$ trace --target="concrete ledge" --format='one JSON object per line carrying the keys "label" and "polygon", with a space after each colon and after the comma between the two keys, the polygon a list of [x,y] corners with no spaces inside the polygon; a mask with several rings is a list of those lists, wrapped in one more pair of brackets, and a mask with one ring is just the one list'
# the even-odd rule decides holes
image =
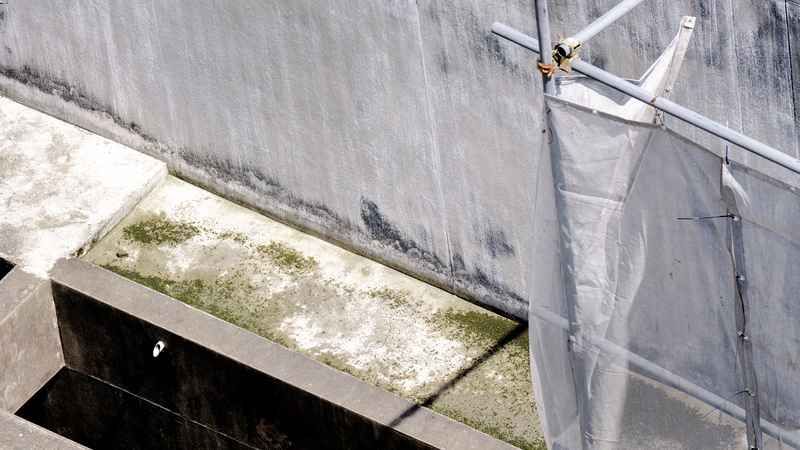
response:
{"label": "concrete ledge", "polygon": [[13,413],[44,385],[64,364],[55,310],[49,283],[16,268],[0,281],[0,409]]}
{"label": "concrete ledge", "polygon": [[[51,274],[56,290],[65,288],[79,293],[107,306],[160,328],[179,337],[304,391],[318,398],[350,411],[373,422],[377,426],[386,427],[435,448],[469,449],[512,449],[513,447],[478,431],[402,399],[321,364],[260,337],[105,270],[77,260],[59,260]],[[75,361],[79,365],[85,365],[87,361]],[[67,366],[74,363],[67,357]],[[92,370],[109,370],[101,367]],[[65,342],[70,340],[64,335]]]}

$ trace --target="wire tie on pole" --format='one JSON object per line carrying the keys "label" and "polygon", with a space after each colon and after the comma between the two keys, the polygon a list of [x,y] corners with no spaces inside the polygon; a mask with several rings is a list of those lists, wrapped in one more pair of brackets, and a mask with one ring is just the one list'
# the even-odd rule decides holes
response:
{"label": "wire tie on pole", "polygon": [[738,331],[737,334],[737,336],[741,338],[744,341],[749,341],[749,336],[746,335],[744,331]]}
{"label": "wire tie on pole", "polygon": [[753,397],[755,396],[753,392],[748,388],[737,392],[735,395],[736,396],[747,393],[748,396]]}

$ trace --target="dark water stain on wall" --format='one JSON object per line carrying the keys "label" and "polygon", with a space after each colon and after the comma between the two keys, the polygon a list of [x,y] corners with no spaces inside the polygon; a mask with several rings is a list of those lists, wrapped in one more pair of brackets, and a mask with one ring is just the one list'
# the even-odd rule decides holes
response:
{"label": "dark water stain on wall", "polygon": [[75,86],[50,75],[39,72],[26,65],[19,69],[8,67],[0,67],[0,75],[16,81],[48,94],[56,95],[66,102],[74,104],[87,111],[104,115],[110,118],[114,123],[132,133],[137,135],[146,141],[152,143],[156,141],[154,137],[146,134],[137,123],[125,120],[110,108]]}
{"label": "dark water stain on wall", "polygon": [[362,222],[365,227],[370,238],[384,245],[389,246],[402,253],[416,260],[420,260],[437,272],[442,273],[449,273],[448,264],[442,261],[438,256],[423,248],[414,240],[409,238],[385,218],[377,204],[370,200],[363,198],[361,200],[361,214]]}
{"label": "dark water stain on wall", "polygon": [[484,236],[482,240],[482,244],[492,257],[492,258],[505,257],[509,257],[515,255],[515,248],[508,241],[504,231],[490,226],[484,233]]}
{"label": "dark water stain on wall", "polygon": [[[263,174],[251,167],[236,166],[227,161],[210,156],[198,156],[197,152],[181,151],[179,156],[188,164],[208,174],[218,184],[238,184],[274,204],[281,205],[280,209],[304,212],[298,223],[292,220],[293,225],[306,229],[311,221],[318,226],[312,231],[324,238],[342,243],[346,247],[358,246],[358,242],[369,243],[358,252],[405,272],[421,277],[436,285],[507,316],[526,310],[526,300],[511,289],[494,280],[482,268],[468,270],[461,256],[456,254],[453,266],[402,231],[401,227],[388,219],[381,210],[380,206],[370,199],[362,198],[360,204],[361,225],[357,225],[344,218],[322,203],[310,201],[299,197],[274,178]],[[497,255],[514,256],[515,248],[508,243],[504,231],[493,230],[485,236]],[[200,185],[207,189],[215,192],[215,186]],[[515,314],[518,319],[525,319],[524,314]],[[288,220],[285,216],[278,220]]]}
{"label": "dark water stain on wall", "polygon": [[[288,208],[302,213],[313,218],[316,223],[334,232],[350,231],[355,228],[350,222],[333,211],[327,206],[319,202],[308,201],[296,195],[274,178],[262,173],[255,168],[242,165],[236,165],[227,160],[215,157],[209,152],[199,152],[183,149],[171,152],[185,163],[206,173],[218,184],[234,183],[242,186],[248,191],[269,197]],[[212,186],[202,185],[209,190],[218,191]]]}
{"label": "dark water stain on wall", "polygon": [[[527,320],[526,314],[528,301],[524,297],[505,285],[495,280],[480,267],[468,269],[463,257],[460,253],[454,252],[453,257],[453,276],[455,289],[460,292],[469,292],[471,297],[478,299],[482,303],[488,304],[498,312],[505,315],[513,315],[519,319]],[[498,311],[498,304],[504,305],[503,311]]]}
{"label": "dark water stain on wall", "polygon": [[451,70],[451,63],[448,55],[445,51],[441,51],[437,56],[437,60],[438,66],[440,70],[445,76],[449,74]]}
{"label": "dark water stain on wall", "polygon": [[[408,238],[380,212],[378,205],[367,199],[362,199],[361,208],[362,220],[371,238],[431,267],[435,272],[442,273],[448,272],[456,293],[476,301],[503,315],[510,315],[512,311],[525,310],[527,302],[522,296],[495,280],[479,267],[468,269],[462,255],[454,250],[452,265],[448,266],[435,255],[419,246],[417,242]],[[514,254],[514,248],[507,242],[504,232],[495,230],[487,233],[487,237],[496,254],[510,256]],[[522,319],[526,317],[516,317]]]}

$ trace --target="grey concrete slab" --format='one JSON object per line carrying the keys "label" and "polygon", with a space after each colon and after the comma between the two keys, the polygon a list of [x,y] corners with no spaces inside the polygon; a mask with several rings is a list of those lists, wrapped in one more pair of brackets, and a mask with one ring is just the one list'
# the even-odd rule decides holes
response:
{"label": "grey concrete slab", "polygon": [[4,411],[0,411],[0,448],[7,450],[77,450],[86,448],[54,433]]}
{"label": "grey concrete slab", "polygon": [[50,379],[64,364],[60,338],[49,282],[41,280],[16,268],[0,282],[0,410],[14,412]]}
{"label": "grey concrete slab", "polygon": [[81,252],[112,227],[145,195],[166,176],[166,169],[163,163],[8,99],[0,97],[0,237],[0,255],[31,272],[44,277],[56,259]]}
{"label": "grey concrete slab", "polygon": [[78,260],[63,260],[57,264],[52,273],[54,282],[177,335],[255,369],[301,388],[312,394],[325,399],[384,425],[389,425],[401,432],[437,448],[469,449],[514,448],[509,445],[424,408],[415,409],[412,403],[321,364],[227,323],[116,275],[110,272]]}

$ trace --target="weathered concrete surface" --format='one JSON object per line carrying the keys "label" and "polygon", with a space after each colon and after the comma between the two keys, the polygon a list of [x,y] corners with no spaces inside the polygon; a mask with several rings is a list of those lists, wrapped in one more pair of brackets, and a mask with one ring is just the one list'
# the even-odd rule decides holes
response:
{"label": "weathered concrete surface", "polygon": [[266,218],[175,178],[169,178],[84,257],[91,261],[357,377],[524,448],[538,448],[542,444],[532,401],[526,328],[408,276]]}
{"label": "weathered concrete surface", "polygon": [[4,411],[0,410],[0,448],[7,450],[75,450],[86,449],[84,447],[31,423]]}
{"label": "weathered concrete surface", "polygon": [[[163,158],[176,171],[216,191],[450,289],[524,318],[526,299],[532,291],[526,280],[531,257],[529,220],[540,146],[540,86],[534,56],[490,36],[489,27],[495,19],[533,33],[533,0],[488,0],[477,2],[336,0],[324,3],[307,0],[248,0],[224,5],[208,0],[180,3],[112,0],[107,2],[77,1],[67,6],[57,0],[26,0],[0,6],[0,86],[7,94],[70,121]],[[698,16],[696,33],[673,99],[795,155],[798,147],[792,67],[799,63],[796,54],[798,6],[791,0],[742,1],[718,0],[648,2],[591,41],[584,49],[584,57],[623,75],[637,78],[670,41],[682,15]],[[551,1],[555,35],[569,35],[612,6],[617,0]],[[686,127],[685,132],[717,149],[722,144]],[[740,156],[754,165],[764,164],[748,156]]]}
{"label": "weathered concrete surface", "polygon": [[523,230],[529,211],[540,105],[530,93],[539,91],[539,78],[530,74],[536,58],[519,49],[503,48],[487,32],[491,20],[512,20],[532,31],[531,1],[513,2],[498,0],[452,4],[444,2],[337,0],[331,2],[246,0],[224,6],[208,0],[182,4],[138,1],[76,2],[67,7],[53,0],[35,0],[6,4],[0,33],[5,51],[0,51],[0,89],[12,96],[65,119],[165,159],[175,171],[220,193],[446,287],[475,297],[525,318],[527,231]]}
{"label": "weathered concrete surface", "polygon": [[0,255],[41,277],[45,276],[57,259],[80,252],[117,223],[145,195],[167,175],[165,165],[154,159],[7,99],[0,97],[0,237]]}
{"label": "weathered concrete surface", "polygon": [[[54,306],[49,282],[24,272],[20,269],[16,269],[0,281],[0,411],[15,412],[59,370],[64,366],[64,360]],[[0,424],[0,434],[3,428]]]}
{"label": "weathered concrete surface", "polygon": [[[186,418],[211,427],[227,426],[231,437],[257,435],[255,447],[272,449],[299,448],[346,448],[367,449],[432,448],[475,450],[510,450],[512,446],[354,378],[235,326],[83,261],[72,259],[59,262],[52,272],[59,319],[63,322],[65,356],[68,366],[171,409]],[[168,343],[163,353],[154,361],[149,350],[157,338]],[[281,437],[281,430],[292,433],[288,441]],[[86,324],[84,316],[96,319]],[[269,426],[274,421],[278,429]]]}

